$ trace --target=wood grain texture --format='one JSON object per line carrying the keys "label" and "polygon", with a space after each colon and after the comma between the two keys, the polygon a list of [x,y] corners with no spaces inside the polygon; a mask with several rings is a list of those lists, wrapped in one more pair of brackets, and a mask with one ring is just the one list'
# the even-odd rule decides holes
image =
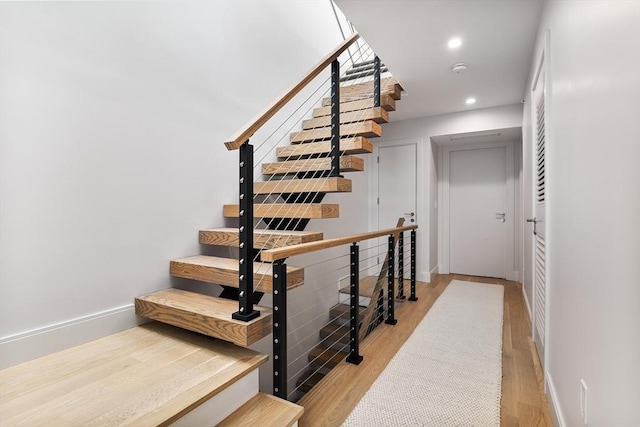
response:
{"label": "wood grain texture", "polygon": [[[279,162],[267,163],[262,163],[262,174],[267,175],[289,174],[302,172],[323,171],[330,171],[332,167],[330,158],[314,158],[312,159],[299,159]],[[348,155],[340,157],[340,172],[355,172],[364,170],[364,160],[358,157]]]}
{"label": "wood grain texture", "polygon": [[[350,304],[337,304],[331,308],[329,314],[331,319],[350,320]],[[362,311],[366,308],[361,306],[360,309],[360,321],[364,320],[363,319],[363,315]]]}
{"label": "wood grain texture", "polygon": [[280,259],[288,258],[292,256],[316,251],[344,245],[393,234],[418,228],[418,225],[405,226],[382,230],[371,232],[361,233],[320,241],[291,246],[286,248],[273,249],[261,252],[261,258],[266,261],[274,261]]}
{"label": "wood grain texture", "polygon": [[320,329],[320,337],[324,345],[330,346],[330,345],[335,343],[344,344],[349,344],[350,340],[350,330],[349,326],[345,325],[335,322],[331,322]]}
{"label": "wood grain texture", "polygon": [[305,407],[305,412],[299,422],[299,426],[340,426],[431,307],[437,298],[453,279],[505,285],[505,313],[503,331],[503,374],[501,412],[501,425],[506,426],[552,426],[548,403],[542,391],[539,376],[531,349],[530,326],[519,283],[504,280],[456,275],[437,275],[431,283],[417,282],[418,302],[406,302],[396,310],[397,325],[393,326],[384,324],[371,333],[361,344],[361,354],[365,357],[359,367],[342,361],[312,390],[297,403]]}
{"label": "wood grain texture", "polygon": [[[366,82],[342,86],[340,89],[340,103],[347,102],[373,97],[373,80]],[[402,88],[393,77],[381,79],[381,95],[387,95],[396,100],[400,100],[401,96]],[[322,106],[331,106],[331,98],[327,97],[322,99]]]}
{"label": "wood grain texture", "polygon": [[[266,204],[254,205],[254,218],[301,218],[314,219],[339,218],[339,204],[302,204],[296,203],[288,204],[282,203]],[[224,217],[235,218],[239,218],[239,205],[224,205],[223,210]]]}
{"label": "wood grain texture", "polygon": [[[276,150],[278,158],[288,159],[329,154],[331,150],[331,144],[329,140],[325,142],[319,142],[303,144],[298,144],[282,147],[278,147]],[[350,138],[344,138],[340,140],[340,145],[339,149],[342,155],[349,154],[361,154],[373,152],[373,146],[371,141],[364,137],[354,137]]]}
{"label": "wood grain texture", "polygon": [[[372,298],[376,294],[378,294],[381,288],[376,286],[377,283],[380,278],[375,276],[367,276],[359,280],[359,296],[361,297]],[[406,278],[403,282],[404,286],[404,294],[408,296],[410,287],[410,280]],[[388,280],[384,274],[382,280],[382,289],[386,295],[388,284]],[[339,292],[346,295],[350,294],[350,286],[343,286]],[[394,281],[395,294],[397,295],[398,289],[398,281],[397,277]]]}
{"label": "wood grain texture", "polygon": [[218,427],[290,427],[300,418],[304,411],[304,408],[298,405],[265,393],[259,393],[252,398],[219,424]]}
{"label": "wood grain texture", "polygon": [[[378,137],[382,135],[382,129],[380,125],[372,120],[362,122],[346,124],[340,126],[340,134],[341,138],[357,136],[372,137]],[[290,133],[290,142],[293,144],[307,143],[331,139],[331,127],[323,127],[325,128],[320,128]]]}
{"label": "wood grain texture", "polygon": [[[371,95],[369,97],[353,101],[345,101],[340,103],[340,110],[341,114],[344,113],[372,108],[374,104]],[[381,94],[381,101],[380,106],[387,111],[396,111],[396,100],[389,95]],[[331,109],[330,105],[320,107],[313,109],[313,117],[331,116]]]}
{"label": "wood grain texture", "polygon": [[[387,123],[389,119],[388,113],[383,107],[375,107],[358,111],[348,112],[340,115],[340,123],[342,124],[360,122],[367,120],[371,120],[377,123]],[[320,117],[302,121],[302,129],[305,130],[324,127],[331,126],[331,117],[329,116]]]}
{"label": "wood grain texture", "polygon": [[[269,249],[283,247],[291,245],[323,240],[323,232],[305,231],[284,231],[260,229],[254,230],[254,248],[261,249]],[[200,244],[220,246],[239,247],[239,230],[236,228],[219,228],[213,229],[200,230],[199,235],[199,240]]]}
{"label": "wood grain texture", "polygon": [[[170,272],[172,276],[202,281],[204,282],[234,287],[238,288],[239,263],[237,259],[232,259],[201,255],[172,260],[170,264]],[[273,289],[272,276],[272,265],[268,263],[254,262],[254,290],[262,292],[271,293]],[[292,266],[287,266],[287,288],[291,289],[303,284],[304,280],[304,269]]]}
{"label": "wood grain texture", "polygon": [[339,46],[331,52],[315,66],[299,81],[246,125],[233,135],[230,140],[224,143],[228,150],[233,150],[237,149],[242,145],[263,125],[319,74],[337,57],[359,38],[358,33],[354,33]]}
{"label": "wood grain texture", "polygon": [[323,192],[327,193],[344,192],[351,192],[352,188],[352,180],[344,178],[311,178],[309,179],[300,179],[274,180],[263,182],[258,182],[254,183],[254,193],[259,194],[301,193],[306,193]]}
{"label": "wood grain texture", "polygon": [[137,315],[234,343],[241,346],[248,346],[271,333],[272,319],[272,313],[270,308],[255,306],[256,310],[260,311],[260,317],[247,322],[232,319],[232,314],[238,311],[238,301],[209,296],[177,289],[169,289],[135,298],[135,309]]}
{"label": "wood grain texture", "polygon": [[346,359],[348,352],[322,346],[318,345],[311,350],[308,355],[308,360],[314,371],[321,369],[331,369],[334,367],[340,362]]}
{"label": "wood grain texture", "polygon": [[244,348],[156,322],[152,322],[141,326],[0,371],[0,418],[2,426],[87,426],[91,425],[150,426],[167,426],[200,404],[214,396],[265,362],[268,357]]}

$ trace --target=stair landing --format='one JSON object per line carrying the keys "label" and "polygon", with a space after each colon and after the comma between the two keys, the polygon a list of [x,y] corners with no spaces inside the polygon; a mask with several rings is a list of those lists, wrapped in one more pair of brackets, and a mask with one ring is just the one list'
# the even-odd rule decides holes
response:
{"label": "stair landing", "polygon": [[2,370],[0,377],[0,419],[3,425],[53,426],[120,425],[168,425],[206,401],[212,398],[267,361],[267,356],[223,341],[215,340],[163,324],[153,322],[76,347]]}

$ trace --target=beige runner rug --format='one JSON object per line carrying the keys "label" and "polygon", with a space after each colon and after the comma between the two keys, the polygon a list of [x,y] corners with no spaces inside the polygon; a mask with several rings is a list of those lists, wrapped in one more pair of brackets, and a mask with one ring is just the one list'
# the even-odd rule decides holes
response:
{"label": "beige runner rug", "polygon": [[453,280],[448,286],[412,334],[355,408],[342,426],[350,427],[440,426],[499,426],[502,370],[503,286]]}

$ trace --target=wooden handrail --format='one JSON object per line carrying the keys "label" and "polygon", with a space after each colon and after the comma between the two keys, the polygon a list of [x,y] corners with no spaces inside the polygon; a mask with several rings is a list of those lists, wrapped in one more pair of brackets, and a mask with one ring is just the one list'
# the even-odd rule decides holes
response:
{"label": "wooden handrail", "polygon": [[234,150],[238,149],[261,127],[297,94],[352,44],[359,38],[359,33],[354,33],[339,46],[330,53],[313,68],[297,83],[240,130],[225,143],[228,150]]}
{"label": "wooden handrail", "polygon": [[319,241],[305,243],[274,249],[266,250],[261,252],[261,260],[272,262],[281,259],[285,259],[292,256],[308,253],[329,248],[366,240],[387,235],[395,234],[400,232],[417,229],[418,225],[405,226],[371,232],[357,234]]}

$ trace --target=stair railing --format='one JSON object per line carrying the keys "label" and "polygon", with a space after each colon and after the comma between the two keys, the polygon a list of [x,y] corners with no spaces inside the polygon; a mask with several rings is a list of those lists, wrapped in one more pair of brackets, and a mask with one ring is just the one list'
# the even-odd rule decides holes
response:
{"label": "stair railing", "polygon": [[[323,179],[341,178],[340,171],[341,156],[347,152],[340,149],[340,67],[338,57],[360,38],[358,33],[354,33],[322,60],[295,85],[225,143],[229,150],[239,149],[239,246],[239,261],[238,286],[239,311],[233,314],[234,319],[249,321],[259,316],[259,312],[253,306],[255,288],[259,287],[261,283],[254,283],[253,272],[253,261],[258,260],[261,252],[266,247],[266,243],[260,248],[254,248],[254,207],[264,204],[274,196],[274,191],[262,196],[264,201],[256,206],[255,200],[258,195],[254,195],[253,167],[260,167],[261,161],[254,165],[254,148],[249,142],[249,138],[291,100],[330,64],[331,68],[331,127],[330,150],[331,168]],[[312,180],[308,180],[304,188],[295,190],[301,196],[292,203],[282,203],[275,212],[271,212],[274,218],[285,218],[294,208],[295,203],[304,204],[319,198],[320,191],[308,191]],[[270,182],[284,166],[285,162],[289,162],[291,168],[308,155],[313,156],[313,146],[306,143],[305,152],[296,156],[297,160],[290,161],[291,155],[284,159],[281,167],[271,173],[271,178],[265,182]],[[380,106],[380,74],[379,59],[374,56],[373,62],[377,64],[374,79],[374,106]],[[289,220],[287,227],[294,229],[305,223],[301,217],[295,220]],[[362,55],[374,55],[369,48],[364,49],[358,46],[360,57],[355,60],[363,60]],[[304,172],[302,178],[322,176],[321,172]],[[360,115],[366,114],[361,110]]]}
{"label": "stair railing", "polygon": [[[395,242],[405,241],[402,236],[405,231],[411,231],[411,241],[410,256],[411,260],[410,301],[417,301],[415,273],[416,247],[415,242],[417,225],[411,225],[358,234],[262,251],[262,259],[273,263],[272,271],[273,289],[273,394],[279,398],[289,399],[288,382],[287,309],[287,258],[345,245],[349,245],[350,268],[349,279],[350,294],[349,299],[349,354],[345,361],[358,365],[363,358],[359,350],[361,335],[360,331],[359,276],[360,271],[359,256],[360,251],[358,243],[379,237],[388,236],[388,266],[386,271],[387,283],[386,297],[387,303],[387,312],[385,323],[393,326],[397,323],[394,312],[396,297],[394,289],[396,260],[395,253]],[[401,244],[398,248],[398,253],[405,253]],[[399,276],[398,283],[405,277]]]}

